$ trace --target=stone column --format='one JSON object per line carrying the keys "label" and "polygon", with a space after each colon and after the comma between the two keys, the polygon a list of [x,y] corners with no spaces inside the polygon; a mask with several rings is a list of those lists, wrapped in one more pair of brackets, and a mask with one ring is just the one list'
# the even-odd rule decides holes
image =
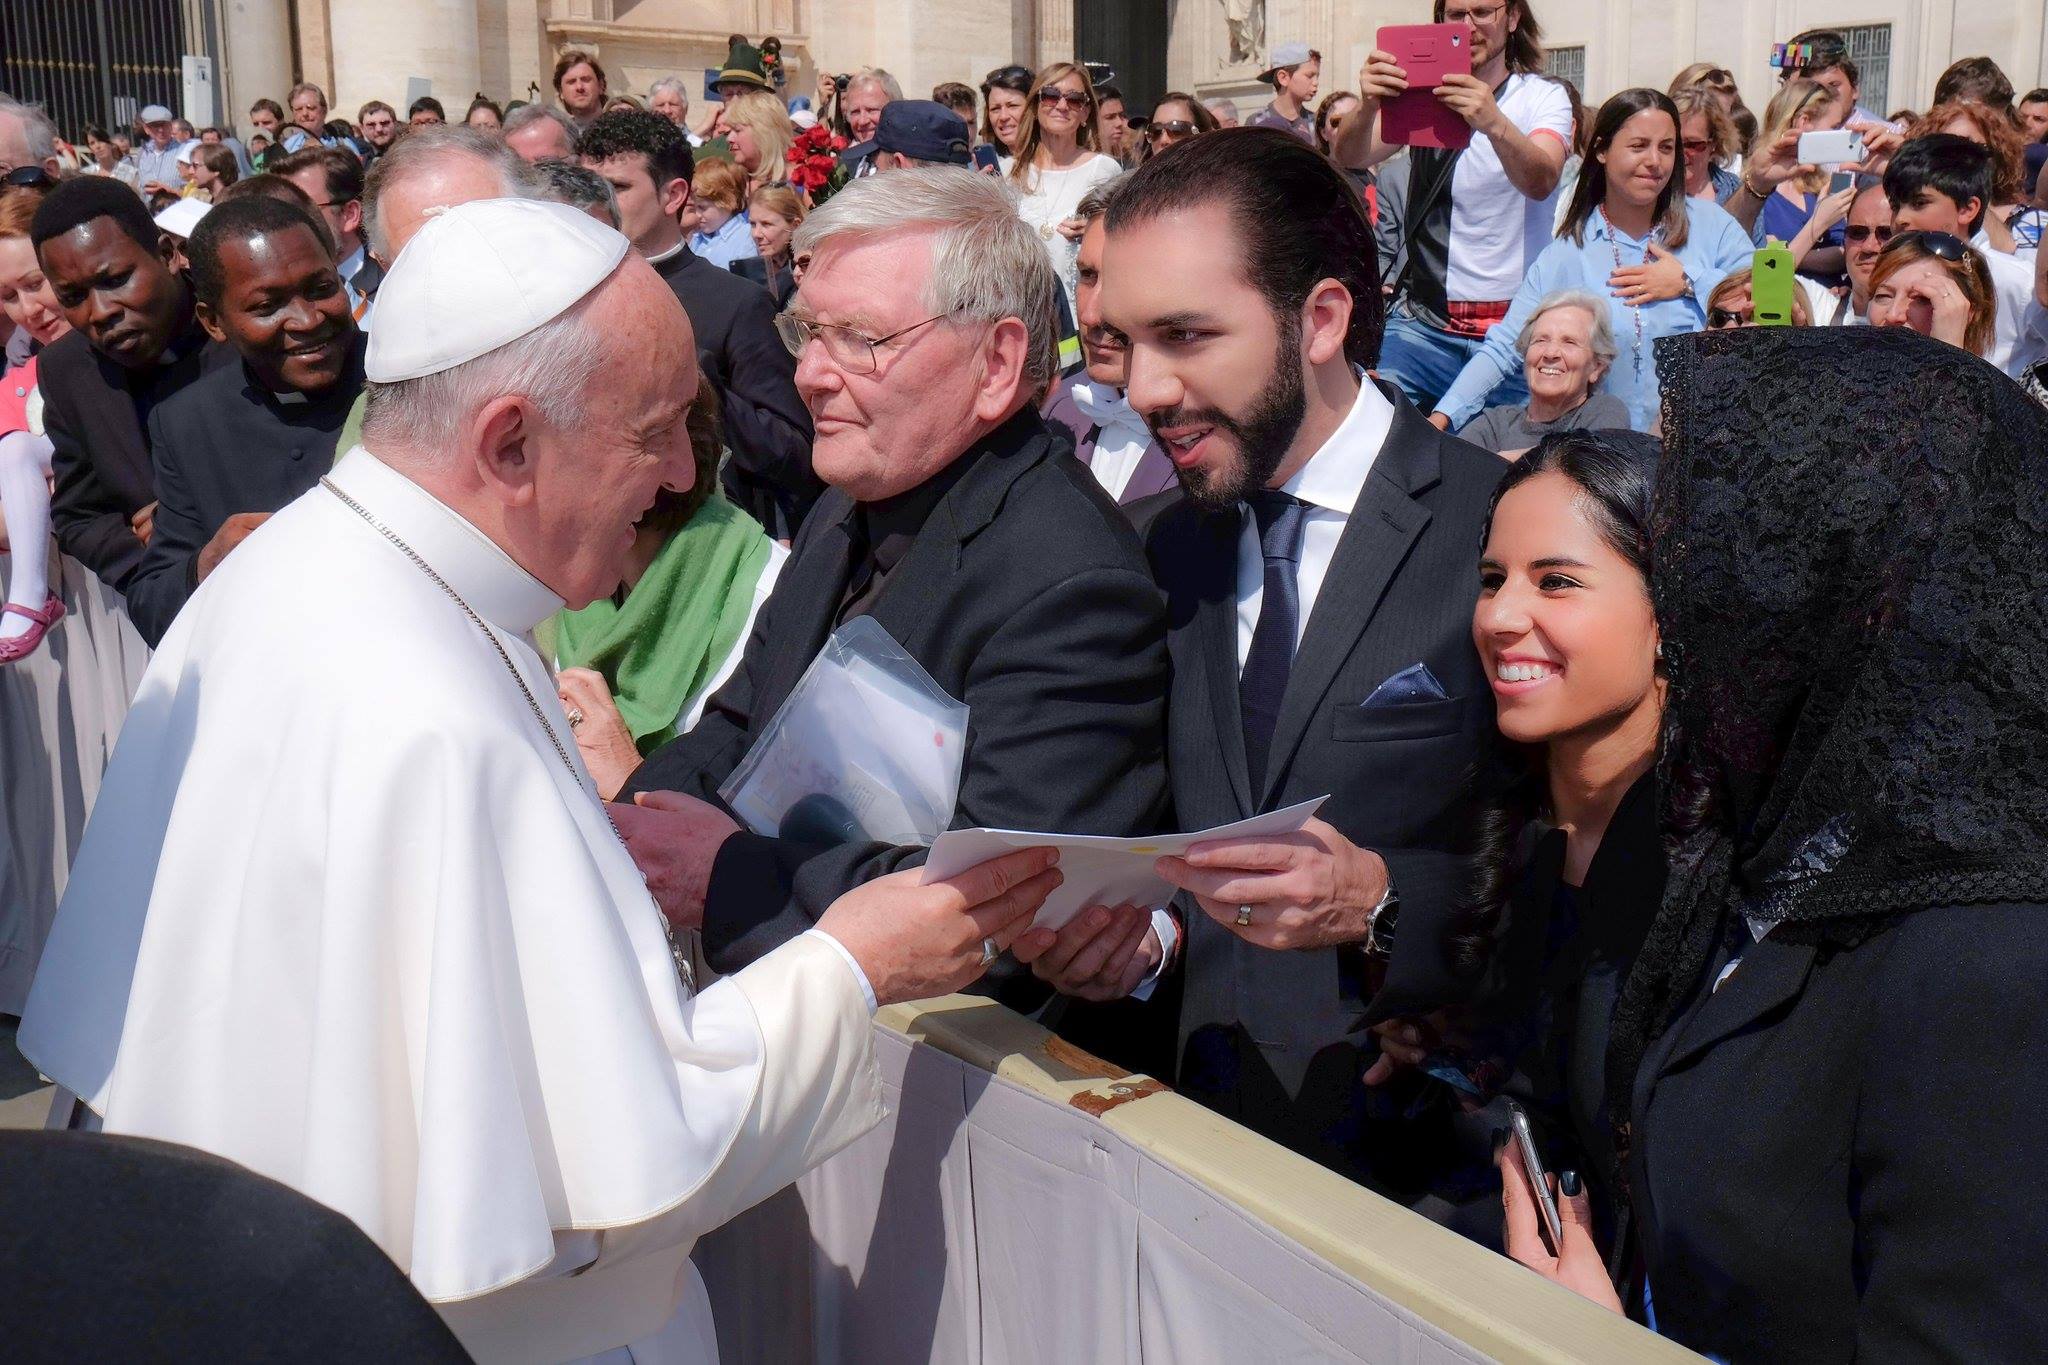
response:
{"label": "stone column", "polygon": [[1036,55],[1035,67],[1040,69],[1053,62],[1073,60],[1075,53],[1073,0],[1036,0],[1034,38]]}
{"label": "stone column", "polygon": [[271,97],[281,104],[292,83],[293,65],[288,0],[223,0],[221,6],[223,61],[218,80],[219,122],[245,136],[249,130],[246,110],[257,98]]}
{"label": "stone column", "polygon": [[329,14],[336,90],[330,92],[336,111],[351,111],[369,99],[382,99],[398,107],[401,120],[407,79],[416,75],[431,80],[433,94],[448,108],[450,121],[459,121],[481,80],[476,0],[410,0],[393,5],[357,0],[337,0]]}

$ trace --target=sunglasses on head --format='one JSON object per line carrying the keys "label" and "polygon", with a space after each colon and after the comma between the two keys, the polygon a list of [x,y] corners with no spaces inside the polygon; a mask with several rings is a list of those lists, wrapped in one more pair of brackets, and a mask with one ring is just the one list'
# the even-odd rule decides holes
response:
{"label": "sunglasses on head", "polygon": [[1950,263],[1960,263],[1966,258],[1969,248],[1964,242],[1949,233],[1933,231],[1909,231],[1894,233],[1893,240],[1912,240],[1930,254]]}
{"label": "sunglasses on head", "polygon": [[1886,223],[1878,225],[1849,225],[1844,228],[1845,241],[1857,243],[1873,239],[1881,246],[1889,242],[1896,233],[1895,229]]}
{"label": "sunglasses on head", "polygon": [[19,187],[44,189],[53,187],[57,182],[41,165],[29,165],[10,169],[0,181],[9,187]]}
{"label": "sunglasses on head", "polygon": [[1191,122],[1182,120],[1170,120],[1147,124],[1146,136],[1155,142],[1163,136],[1185,137],[1193,135],[1197,130],[1196,125]]}
{"label": "sunglasses on head", "polygon": [[1087,92],[1066,91],[1055,88],[1043,88],[1038,93],[1038,101],[1042,106],[1050,107],[1065,103],[1069,108],[1083,109],[1089,106],[1093,100]]}

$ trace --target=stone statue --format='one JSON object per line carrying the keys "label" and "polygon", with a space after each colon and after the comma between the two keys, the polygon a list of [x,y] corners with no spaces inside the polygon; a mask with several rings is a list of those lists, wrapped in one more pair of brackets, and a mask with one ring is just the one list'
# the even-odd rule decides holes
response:
{"label": "stone statue", "polygon": [[1264,48],[1265,26],[1265,0],[1221,0],[1225,16],[1228,39],[1228,65],[1234,66],[1258,61]]}

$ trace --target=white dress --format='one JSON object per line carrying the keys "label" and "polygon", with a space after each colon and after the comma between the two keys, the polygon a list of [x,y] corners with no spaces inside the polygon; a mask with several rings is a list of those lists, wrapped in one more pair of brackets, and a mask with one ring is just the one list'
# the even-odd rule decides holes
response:
{"label": "white dress", "polygon": [[18,1035],[22,1054],[114,1131],[176,1142],[236,1161],[346,1214],[396,1262],[479,1361],[696,1364],[717,1354],[707,1300],[687,1254],[698,1236],[772,1193],[877,1123],[884,1113],[865,984],[844,948],[814,929],[698,993],[679,979],[657,907],[590,785],[542,662],[521,636],[563,603],[458,514],[358,447],[336,464],[331,481],[440,574],[447,592],[335,493],[318,486],[271,518],[210,576],[175,620],[141,684],[49,938]]}
{"label": "white dress", "polygon": [[1074,216],[1081,201],[1093,188],[1117,176],[1123,168],[1116,160],[1100,153],[1091,153],[1067,169],[1027,171],[1019,203],[1020,217],[1041,236],[1065,292],[1070,313],[1074,307],[1075,271],[1078,243],[1069,240],[1057,230],[1060,223]]}
{"label": "white dress", "polygon": [[[51,588],[65,604],[66,613],[35,652],[0,669],[0,1014],[21,1014],[41,951],[132,696],[148,662],[149,650],[129,621],[121,595],[78,562],[58,553],[53,541],[47,547]],[[0,583],[12,576],[10,557],[0,553]]]}

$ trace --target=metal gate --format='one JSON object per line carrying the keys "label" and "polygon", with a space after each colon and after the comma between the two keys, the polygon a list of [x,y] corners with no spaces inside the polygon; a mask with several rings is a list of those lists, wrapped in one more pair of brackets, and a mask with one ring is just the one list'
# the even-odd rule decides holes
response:
{"label": "metal gate", "polygon": [[112,129],[129,126],[140,107],[154,102],[177,110],[181,102],[181,54],[198,50],[188,45],[181,0],[0,0],[0,89],[16,98],[42,104],[66,139],[82,140],[84,127],[97,124]]}

